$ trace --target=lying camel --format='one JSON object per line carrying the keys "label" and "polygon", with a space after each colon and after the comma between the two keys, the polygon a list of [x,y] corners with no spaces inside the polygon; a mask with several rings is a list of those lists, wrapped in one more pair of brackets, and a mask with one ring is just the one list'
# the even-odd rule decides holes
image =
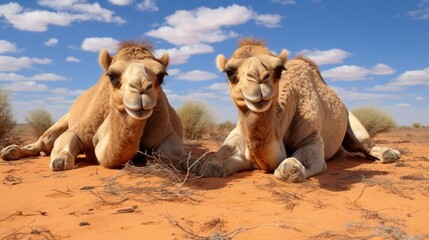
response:
{"label": "lying camel", "polygon": [[4,160],[14,160],[37,155],[42,151],[47,153],[51,152],[50,168],[57,171],[74,169],[77,156],[81,153],[86,153],[86,161],[95,161],[107,168],[115,168],[120,167],[135,156],[138,150],[143,151],[159,151],[177,167],[187,170],[188,155],[185,151],[182,141],[182,127],[180,119],[169,103],[161,87],[169,61],[169,57],[167,53],[158,59],[153,56],[152,48],[148,43],[126,41],[121,43],[118,52],[112,58],[104,48],[99,55],[99,63],[104,71],[99,81],[92,87],[79,96],[73,104],[70,111],[45,132],[37,141],[24,147],[13,145],[6,147],[1,151],[1,155]]}
{"label": "lying camel", "polygon": [[310,60],[302,57],[287,62],[287,53],[284,49],[277,57],[266,47],[264,42],[251,39],[245,39],[239,42],[239,47],[233,54],[231,59],[227,59],[222,55],[218,55],[216,62],[218,69],[226,74],[228,78],[231,97],[238,110],[238,121],[237,128],[233,129],[223,144],[214,156],[202,164],[198,174],[205,176],[225,177],[239,171],[258,169],[268,172],[274,172],[274,176],[280,179],[295,182],[301,182],[310,177],[325,171],[327,167],[326,161],[335,155],[342,147],[351,152],[363,152],[368,159],[376,159],[383,163],[390,163],[400,159],[400,152],[391,148],[376,146],[363,126],[347,108],[331,88],[326,85],[316,64]]}

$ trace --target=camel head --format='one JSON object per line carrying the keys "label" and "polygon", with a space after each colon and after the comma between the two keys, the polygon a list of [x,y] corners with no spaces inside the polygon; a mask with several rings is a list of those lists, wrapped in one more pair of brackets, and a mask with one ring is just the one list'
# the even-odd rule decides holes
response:
{"label": "camel head", "polygon": [[166,53],[158,59],[153,56],[151,46],[145,43],[127,42],[122,42],[116,56],[111,57],[105,48],[100,53],[99,58],[99,62],[105,72],[103,76],[103,81],[110,81],[110,102],[111,106],[122,112],[125,112],[134,119],[141,120],[147,119],[152,113],[153,109],[156,105],[158,96],[159,96],[164,76],[168,74],[166,71],[169,60],[168,54]]}
{"label": "camel head", "polygon": [[264,112],[270,108],[277,101],[279,81],[283,70],[285,70],[284,66],[287,59],[287,53],[285,49],[276,57],[265,45],[263,41],[251,39],[244,39],[239,42],[239,48],[234,53],[231,59],[227,59],[222,55],[217,55],[216,63],[219,70],[227,75],[229,82],[230,92],[232,99],[238,108],[245,113],[248,110],[255,112]]}

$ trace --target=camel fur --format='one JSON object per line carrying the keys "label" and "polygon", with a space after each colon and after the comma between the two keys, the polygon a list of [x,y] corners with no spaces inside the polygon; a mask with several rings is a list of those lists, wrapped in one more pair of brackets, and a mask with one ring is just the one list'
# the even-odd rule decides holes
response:
{"label": "camel fur", "polygon": [[6,147],[1,151],[1,155],[4,160],[12,160],[39,155],[40,152],[51,153],[50,168],[57,171],[74,169],[77,155],[86,153],[86,161],[95,161],[107,168],[118,168],[136,156],[137,151],[159,151],[176,166],[186,171],[188,157],[182,142],[182,126],[178,116],[170,105],[161,86],[169,61],[169,57],[167,53],[158,59],[153,56],[152,48],[149,44],[142,42],[125,41],[121,43],[118,52],[112,57],[104,48],[99,55],[99,62],[104,72],[97,83],[78,97],[71,107],[70,111],[45,132],[37,141],[24,147],[13,145]]}
{"label": "camel fur", "polygon": [[326,161],[335,155],[342,147],[351,152],[361,152],[371,159],[376,159],[383,163],[394,162],[400,158],[400,152],[391,148],[376,146],[363,126],[347,108],[332,89],[326,85],[316,64],[310,60],[302,57],[287,61],[287,53],[284,49],[277,57],[270,51],[262,40],[244,39],[239,43],[239,47],[228,60],[222,55],[217,56],[217,68],[228,76],[231,97],[238,110],[238,124],[231,132],[223,144],[213,157],[203,163],[199,171],[200,175],[212,177],[224,177],[240,171],[259,169],[269,173],[273,172],[277,178],[293,182],[301,182],[310,177],[325,171],[327,167]]}

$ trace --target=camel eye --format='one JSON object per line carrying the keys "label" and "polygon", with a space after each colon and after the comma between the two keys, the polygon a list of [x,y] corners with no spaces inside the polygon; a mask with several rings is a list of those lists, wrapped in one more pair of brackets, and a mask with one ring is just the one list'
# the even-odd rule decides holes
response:
{"label": "camel eye", "polygon": [[275,79],[280,79],[282,74],[283,70],[287,70],[286,69],[283,64],[282,66],[281,64],[281,66],[276,67],[274,71],[274,75]]}
{"label": "camel eye", "polygon": [[120,74],[117,72],[113,70],[108,70],[106,74],[106,76],[108,76],[113,87],[118,88],[120,85]]}
{"label": "camel eye", "polygon": [[237,84],[237,79],[238,81],[236,74],[236,70],[231,68],[225,68],[224,72],[225,72],[230,82],[235,84],[236,82]]}
{"label": "camel eye", "polygon": [[157,81],[160,86],[162,83],[163,83],[165,75],[166,76],[168,76],[168,73],[164,71],[165,72],[162,72],[158,74],[157,75]]}

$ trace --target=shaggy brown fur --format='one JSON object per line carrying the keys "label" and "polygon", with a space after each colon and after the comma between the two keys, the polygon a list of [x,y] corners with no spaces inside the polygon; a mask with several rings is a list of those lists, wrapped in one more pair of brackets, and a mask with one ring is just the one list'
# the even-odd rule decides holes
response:
{"label": "shaggy brown fur", "polygon": [[69,112],[42,135],[35,143],[22,147],[15,145],[8,146],[1,151],[2,158],[6,160],[13,160],[37,155],[42,151],[47,153],[51,152],[51,160],[50,167],[54,170],[69,170],[75,166],[75,160],[78,154],[85,153],[87,161],[97,161],[102,165],[109,168],[120,167],[135,156],[138,150],[151,152],[160,150],[164,156],[181,168],[188,159],[188,155],[184,150],[182,142],[182,126],[180,120],[174,110],[170,105],[161,87],[162,80],[166,72],[169,59],[167,53],[158,59],[153,56],[150,44],[143,42],[126,41],[121,43],[117,54],[112,57],[104,49],[100,53],[99,62],[104,71],[99,81],[93,86],[76,99]]}

